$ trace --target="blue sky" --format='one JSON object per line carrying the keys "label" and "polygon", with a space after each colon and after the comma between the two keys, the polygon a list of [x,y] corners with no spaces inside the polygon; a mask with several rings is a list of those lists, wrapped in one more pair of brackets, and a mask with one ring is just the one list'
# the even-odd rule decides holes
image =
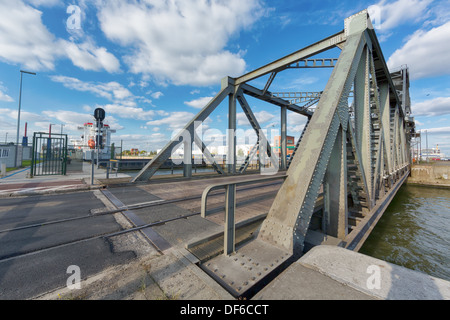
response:
{"label": "blue sky", "polygon": [[[36,76],[24,74],[20,136],[27,121],[29,137],[33,131],[48,131],[49,123],[56,132],[62,129],[74,139],[82,135],[77,127],[92,119],[93,110],[98,107],[106,109],[106,123],[118,131],[113,135],[113,143],[123,141],[125,150],[135,147],[146,150],[160,149],[170,139],[172,132],[186,123],[220,90],[220,79],[226,76],[238,76],[340,31],[344,28],[344,18],[371,6],[379,13],[374,24],[386,60],[391,70],[405,64],[410,67],[412,108],[418,130],[427,130],[429,147],[439,145],[446,154],[450,154],[450,1],[425,0],[369,1],[312,1],[290,0],[282,1],[246,0],[119,0],[0,0],[0,141],[15,141],[19,95],[20,69],[36,72]],[[322,91],[332,70],[287,71],[278,76],[270,91]],[[248,99],[262,127],[273,130],[279,127],[279,110],[275,107],[252,99]],[[227,106],[219,106],[205,123],[204,129],[225,134]],[[298,137],[305,122],[304,117],[289,113],[287,133]],[[238,113],[238,126],[244,130],[250,130],[243,113]],[[326,53],[325,57],[338,58],[338,49]]]}

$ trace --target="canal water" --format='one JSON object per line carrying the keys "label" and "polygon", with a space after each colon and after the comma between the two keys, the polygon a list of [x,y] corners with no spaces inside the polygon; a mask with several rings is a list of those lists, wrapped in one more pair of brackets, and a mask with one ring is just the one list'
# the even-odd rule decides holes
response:
{"label": "canal water", "polygon": [[450,281],[450,189],[415,186],[410,184],[405,184],[400,189],[359,252],[388,262],[425,273],[429,275]]}

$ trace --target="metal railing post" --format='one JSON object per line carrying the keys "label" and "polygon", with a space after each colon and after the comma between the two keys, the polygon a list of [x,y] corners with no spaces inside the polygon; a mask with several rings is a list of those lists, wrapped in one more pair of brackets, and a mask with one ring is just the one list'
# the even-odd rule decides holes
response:
{"label": "metal railing post", "polygon": [[33,136],[32,151],[31,167],[30,170],[30,178],[32,178],[34,176],[35,172],[35,165],[36,159],[35,155],[36,147],[36,141],[35,137],[36,135],[34,132]]}
{"label": "metal railing post", "polygon": [[235,250],[235,218],[236,196],[236,184],[231,184],[226,186],[226,200],[225,221],[224,244],[224,254],[228,255],[232,254]]}
{"label": "metal railing post", "polygon": [[210,185],[206,187],[202,194],[201,207],[201,217],[206,218],[208,214],[207,211],[207,200],[210,192],[218,189],[225,188],[225,193],[226,197],[225,202],[225,215],[224,238],[224,255],[231,255],[235,250],[235,222],[236,200],[236,189],[237,185],[248,185],[257,183],[273,181],[274,180],[285,179],[288,175],[281,175],[277,176],[254,179],[247,179],[240,181],[231,182],[219,184]]}
{"label": "metal railing post", "polygon": [[64,144],[64,160],[63,175],[66,175],[67,173],[68,149],[68,136],[66,135],[62,135],[63,140]]}

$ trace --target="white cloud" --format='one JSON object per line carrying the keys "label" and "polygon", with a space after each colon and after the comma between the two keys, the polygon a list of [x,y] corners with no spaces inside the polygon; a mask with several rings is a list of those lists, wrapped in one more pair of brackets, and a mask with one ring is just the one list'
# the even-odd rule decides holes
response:
{"label": "white cloud", "polygon": [[[114,105],[138,109],[142,112],[142,108],[136,108],[137,104],[137,101],[141,103],[151,104],[153,101],[141,96],[136,96],[129,90],[119,83],[114,81],[105,83],[99,82],[88,82],[80,80],[76,78],[58,75],[50,76],[52,81],[62,83],[66,88],[83,92],[89,92],[95,95],[106,99],[116,104]],[[126,110],[132,110],[131,108]],[[135,112],[131,113],[135,115]]]}
{"label": "white cloud", "polygon": [[56,121],[52,120],[52,121],[65,124],[69,130],[76,130],[78,126],[82,125],[83,123],[95,120],[92,114],[82,113],[72,111],[64,110],[50,111],[52,110],[46,110],[41,113],[49,118],[56,119]]}
{"label": "white cloud", "polygon": [[[65,133],[76,132],[78,133],[78,127],[84,123],[94,121],[93,113],[83,113],[66,110],[45,110],[40,114],[25,111],[21,111],[21,130],[23,130],[24,123],[28,122],[28,132],[30,133],[34,131],[41,131],[48,132],[50,124],[54,124],[52,127],[52,132],[60,132],[61,128],[61,124],[63,124],[63,129]],[[16,129],[16,125],[12,125],[17,119],[17,110],[5,108],[1,108],[0,111],[0,122],[5,121],[11,125],[7,126],[2,126],[2,129],[9,129],[13,128]],[[125,128],[121,125],[120,125],[117,119],[110,115],[107,115],[104,122],[105,124],[109,124],[112,129],[119,130]]]}
{"label": "white cloud", "polygon": [[423,130],[427,130],[428,133],[442,134],[446,134],[450,133],[450,127],[442,127],[438,128],[434,128],[426,129]]}
{"label": "white cloud", "polygon": [[11,97],[4,93],[0,91],[0,101],[12,102],[14,101]]}
{"label": "white cloud", "polygon": [[109,125],[111,129],[117,130],[121,130],[125,128],[121,125],[120,125],[118,120],[114,117],[110,115],[107,115],[105,118],[104,123]]}
{"label": "white cloud", "polygon": [[82,107],[83,111],[91,113],[93,112],[93,108],[91,106],[85,105]]}
{"label": "white cloud", "polygon": [[96,106],[103,108],[107,114],[108,113],[114,114],[122,118],[141,120],[151,120],[158,113],[154,110],[144,110],[143,108],[137,107],[126,106],[117,104],[108,104],[101,106]]}
{"label": "white cloud", "polygon": [[421,20],[425,19],[428,8],[428,5],[434,0],[398,0],[394,2],[388,2],[387,0],[383,0],[369,7],[368,9],[375,28],[382,32],[386,32],[404,23]]}
{"label": "white cloud", "polygon": [[390,69],[406,64],[410,67],[410,73],[411,79],[415,79],[450,74],[450,59],[447,58],[450,51],[450,21],[445,24],[427,31],[423,30],[419,30],[414,33],[403,46],[392,54],[387,63]]}
{"label": "white cloud", "polygon": [[[78,127],[83,125],[83,123],[89,122],[93,122],[94,118],[92,113],[82,113],[73,111],[65,110],[46,110],[41,113],[46,116],[46,121],[37,122],[34,124],[39,126],[43,129],[48,129],[49,123],[55,123],[59,131],[61,122],[64,126],[63,128],[64,132],[78,132]],[[125,128],[121,125],[120,125],[117,119],[110,115],[107,115],[104,121],[104,124],[108,124],[112,129],[119,130]]]}
{"label": "white cloud", "polygon": [[155,99],[159,99],[161,97],[165,95],[163,93],[158,91],[159,92],[155,92],[151,94],[151,97]]}
{"label": "white cloud", "polygon": [[2,59],[13,63],[22,64],[26,67],[33,70],[52,69],[54,68],[55,57],[61,54],[61,51],[56,44],[56,39],[47,29],[43,24],[41,18],[42,12],[29,6],[25,5],[22,1],[10,0],[0,1],[0,56]]}
{"label": "white cloud", "polygon": [[160,133],[154,133],[149,135],[137,134],[112,135],[111,139],[115,144],[120,146],[121,142],[123,143],[123,149],[128,150],[132,148],[138,148],[139,150],[154,151],[161,148],[168,142],[168,138],[164,134]]}
{"label": "white cloud", "polygon": [[25,0],[32,5],[37,6],[35,7],[42,6],[51,7],[56,6],[60,6],[64,4],[62,1],[63,0]]}
{"label": "white cloud", "polygon": [[67,88],[74,90],[85,92],[90,92],[100,97],[106,98],[111,101],[126,101],[133,102],[132,100],[138,98],[133,95],[129,90],[117,82],[110,82],[106,83],[96,82],[98,83],[90,82],[85,82],[76,78],[58,75],[59,76],[50,76],[52,81],[61,83]]}
{"label": "white cloud", "polygon": [[10,97],[10,96],[3,92],[4,91],[6,91],[6,88],[2,86],[2,82],[0,82],[0,101],[11,102],[15,101],[14,100],[14,99]]}
{"label": "white cloud", "polygon": [[259,0],[249,0],[245,1],[235,0],[198,1],[194,0],[180,0],[166,1],[154,0],[140,1],[106,0],[98,2],[98,18],[100,22],[101,29],[110,40],[130,48],[129,53],[124,59],[132,72],[152,75],[153,79],[160,82],[171,82],[178,85],[188,84],[197,85],[208,85],[216,83],[225,75],[236,76],[242,74],[245,69],[246,65],[241,52],[233,53],[225,49],[230,38],[238,32],[251,26],[264,13]]}
{"label": "white cloud", "polygon": [[[21,122],[46,121],[48,121],[48,118],[39,114],[34,113],[26,111],[27,110],[21,110],[20,114],[21,120]],[[14,109],[4,108],[0,110],[0,115],[5,115],[11,119],[16,120],[17,120],[17,115],[18,111]]]}
{"label": "white cloud", "polygon": [[[302,132],[307,121],[307,117],[303,115],[292,112],[288,112],[287,119],[287,131],[288,135],[297,135]],[[277,114],[275,115],[266,111],[262,111],[258,112],[254,112],[255,116],[262,127],[271,130],[280,130],[280,119]],[[238,125],[250,125],[244,113],[237,113],[237,121]]]}
{"label": "white cloud", "polygon": [[146,81],[142,80],[139,82],[139,85],[141,88],[145,88],[150,84]]}
{"label": "white cloud", "polygon": [[432,26],[441,25],[449,21],[450,19],[450,12],[448,9],[450,6],[450,0],[442,0],[438,2],[434,1],[433,5],[429,8],[430,16],[432,17],[430,20],[430,18],[425,21],[424,25],[430,25]]}
{"label": "white cloud", "polygon": [[[14,117],[14,110],[6,108],[0,108],[0,115],[5,115],[9,117]],[[17,114],[17,110],[15,113]]]}
{"label": "white cloud", "polygon": [[302,132],[307,121],[307,117],[303,115],[293,112],[288,112],[287,117],[287,134],[297,136]]}
{"label": "white cloud", "polygon": [[81,122],[82,123],[92,121],[94,118],[92,114],[83,113],[75,112],[76,111],[60,110],[55,111],[45,110],[47,111],[42,111],[42,114],[46,115],[48,117],[56,119],[61,122],[68,123],[77,123],[79,126]]}
{"label": "white cloud", "polygon": [[[254,112],[254,114],[259,124],[262,126],[263,124],[268,122],[275,118],[275,115],[263,110],[264,111]],[[236,117],[237,119],[237,124],[240,125],[250,125],[250,124],[244,112],[241,113],[237,113]]]}
{"label": "white cloud", "polygon": [[[20,139],[24,132],[24,127],[26,122],[27,124],[28,136],[30,136],[33,131],[47,131],[51,122],[47,115],[40,114],[29,112],[25,110],[21,110],[21,118]],[[2,108],[0,111],[0,132],[9,132],[8,139],[10,141],[16,141],[17,119],[17,109]]]}
{"label": "white cloud", "polygon": [[169,128],[175,131],[176,130],[183,128],[187,123],[189,121],[195,116],[193,113],[187,112],[181,111],[183,112],[174,112],[170,113],[167,117],[157,120],[150,121],[146,123],[147,125],[156,126],[164,126]]}
{"label": "white cloud", "polygon": [[450,114],[450,97],[439,97],[434,99],[412,104],[412,112],[414,116],[440,116]]}
{"label": "white cloud", "polygon": [[104,69],[108,72],[112,73],[120,71],[120,63],[116,57],[113,54],[109,53],[107,49],[103,47],[96,47],[92,41],[86,41],[80,44],[63,40],[61,40],[59,45],[64,49],[67,56],[75,66],[82,68],[84,70],[100,71]]}
{"label": "white cloud", "polygon": [[[76,78],[58,75],[50,77],[52,81],[62,83],[66,88],[83,92],[89,92],[95,95],[107,99],[113,103],[94,106],[97,108],[103,108],[107,114],[114,114],[121,118],[128,119],[142,120],[146,121],[151,120],[157,115],[162,116],[168,115],[168,113],[162,110],[146,110],[142,107],[138,107],[136,100],[151,104],[151,101],[143,97],[133,95],[133,93],[119,83],[114,81],[106,83],[98,82],[88,82],[82,81]],[[92,110],[93,108],[89,106],[83,106],[83,110]]]}
{"label": "white cloud", "polygon": [[184,104],[194,108],[201,109],[205,107],[213,98],[214,97],[203,97],[201,98],[189,101],[184,102]]}
{"label": "white cloud", "polygon": [[280,16],[279,18],[281,26],[281,29],[283,29],[288,25],[291,23],[291,18],[287,15],[282,15],[284,16]]}
{"label": "white cloud", "polygon": [[[0,59],[9,63],[15,64],[19,64],[33,71],[48,70],[54,70],[56,61],[60,59],[70,59],[74,65],[86,70],[90,70],[99,71],[104,69],[109,72],[115,72],[119,71],[119,61],[103,47],[97,47],[92,41],[88,39],[81,43],[77,43],[57,38],[47,29],[42,20],[42,12],[19,0],[2,0],[0,3]],[[57,1],[43,0],[30,1],[36,5],[48,6],[57,4]]]}

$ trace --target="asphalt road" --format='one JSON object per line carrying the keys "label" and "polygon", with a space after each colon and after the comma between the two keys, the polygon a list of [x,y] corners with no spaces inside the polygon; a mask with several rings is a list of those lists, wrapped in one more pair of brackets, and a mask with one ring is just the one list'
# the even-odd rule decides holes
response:
{"label": "asphalt road", "polygon": [[41,226],[15,231],[1,232],[8,229],[35,224],[40,224],[50,221],[88,215],[93,208],[102,208],[106,206],[90,191],[85,192],[0,199],[0,299],[29,299],[46,292],[65,286],[71,274],[67,273],[67,268],[72,265],[79,266],[81,273],[81,278],[85,279],[111,266],[129,262],[136,257],[136,253],[132,251],[116,251],[110,239],[106,238],[88,239],[94,236],[118,231],[123,229],[116,221],[112,215],[108,215],[45,226]]}

